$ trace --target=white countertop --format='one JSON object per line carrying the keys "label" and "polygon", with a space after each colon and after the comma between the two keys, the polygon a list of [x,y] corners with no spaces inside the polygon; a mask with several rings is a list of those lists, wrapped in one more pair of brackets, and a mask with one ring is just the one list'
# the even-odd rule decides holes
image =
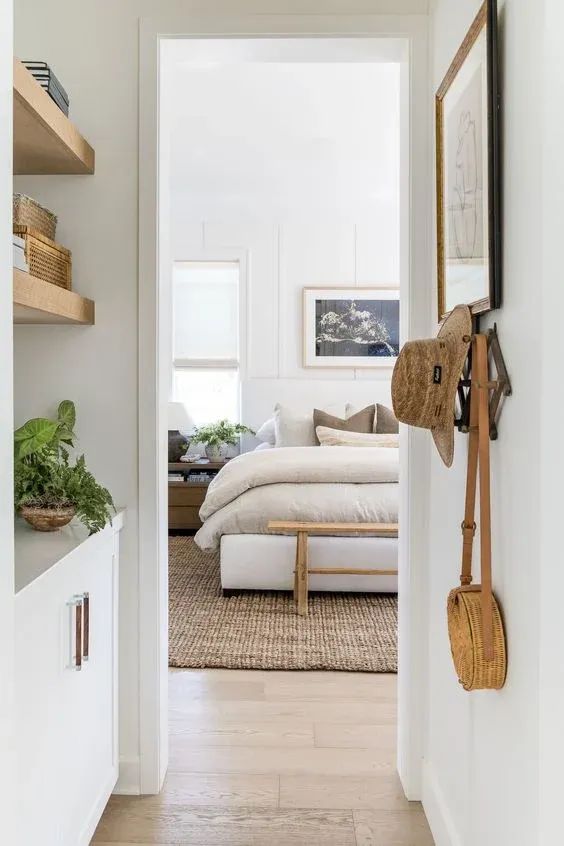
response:
{"label": "white countertop", "polygon": [[97,538],[107,533],[120,531],[124,523],[125,509],[118,509],[117,513],[112,519],[112,523],[98,533],[89,536],[87,529],[75,518],[66,526],[56,532],[42,532],[35,530],[22,518],[15,518],[15,588],[16,594],[64,558],[80,545],[87,543],[95,543]]}

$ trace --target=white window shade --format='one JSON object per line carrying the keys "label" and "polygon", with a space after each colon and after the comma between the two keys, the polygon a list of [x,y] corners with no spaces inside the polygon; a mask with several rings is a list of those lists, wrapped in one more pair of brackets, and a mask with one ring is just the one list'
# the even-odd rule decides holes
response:
{"label": "white window shade", "polygon": [[176,399],[186,405],[196,425],[200,426],[218,421],[225,418],[233,422],[239,420],[239,408],[240,386],[238,370],[226,368],[219,369],[191,367],[176,369],[174,373],[174,395]]}
{"label": "white window shade", "polygon": [[228,361],[236,364],[239,358],[238,329],[239,320],[238,307],[239,266],[237,262],[178,262],[174,264],[173,285],[174,308],[173,353],[175,361]]}

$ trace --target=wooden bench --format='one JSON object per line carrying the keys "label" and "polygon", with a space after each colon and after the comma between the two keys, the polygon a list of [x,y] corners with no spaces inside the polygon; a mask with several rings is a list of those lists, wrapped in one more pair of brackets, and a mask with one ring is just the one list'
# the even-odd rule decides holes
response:
{"label": "wooden bench", "polygon": [[398,537],[398,523],[325,523],[285,521],[268,521],[268,531],[279,534],[296,534],[296,554],[294,576],[294,598],[297,603],[299,615],[305,616],[308,612],[309,575],[370,575],[393,576],[398,574],[397,569],[366,569],[345,567],[339,568],[308,568],[308,538],[310,534],[327,535],[368,534],[380,537]]}

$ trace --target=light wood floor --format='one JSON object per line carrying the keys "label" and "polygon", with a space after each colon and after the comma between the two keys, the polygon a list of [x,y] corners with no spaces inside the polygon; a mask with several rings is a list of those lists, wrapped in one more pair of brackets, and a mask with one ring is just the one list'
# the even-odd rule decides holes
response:
{"label": "light wood floor", "polygon": [[432,846],[433,842],[420,804],[405,801],[395,770],[396,676],[388,675],[351,674],[323,672],[202,671],[172,671],[170,677],[170,766],[163,793],[157,797],[112,797],[92,843],[117,845],[144,844],[163,846],[383,846]]}

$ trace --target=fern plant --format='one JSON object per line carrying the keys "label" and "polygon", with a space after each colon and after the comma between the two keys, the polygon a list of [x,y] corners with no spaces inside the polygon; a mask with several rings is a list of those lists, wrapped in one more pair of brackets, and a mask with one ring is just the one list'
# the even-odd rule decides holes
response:
{"label": "fern plant", "polygon": [[225,444],[230,445],[236,445],[239,435],[246,433],[255,434],[253,430],[242,424],[232,424],[228,420],[224,419],[216,423],[207,425],[197,428],[195,432],[191,437],[192,443],[201,443],[211,447],[218,447]]}
{"label": "fern plant", "polygon": [[17,510],[24,506],[36,508],[50,508],[59,509],[73,507],[77,516],[92,534],[105,527],[116,507],[108,490],[97,483],[94,476],[87,470],[83,454],[72,464],[68,447],[73,447],[75,439],[74,428],[76,420],[75,406],[71,401],[65,400],[59,404],[56,421],[45,418],[33,418],[14,432],[14,458],[15,506]]}

